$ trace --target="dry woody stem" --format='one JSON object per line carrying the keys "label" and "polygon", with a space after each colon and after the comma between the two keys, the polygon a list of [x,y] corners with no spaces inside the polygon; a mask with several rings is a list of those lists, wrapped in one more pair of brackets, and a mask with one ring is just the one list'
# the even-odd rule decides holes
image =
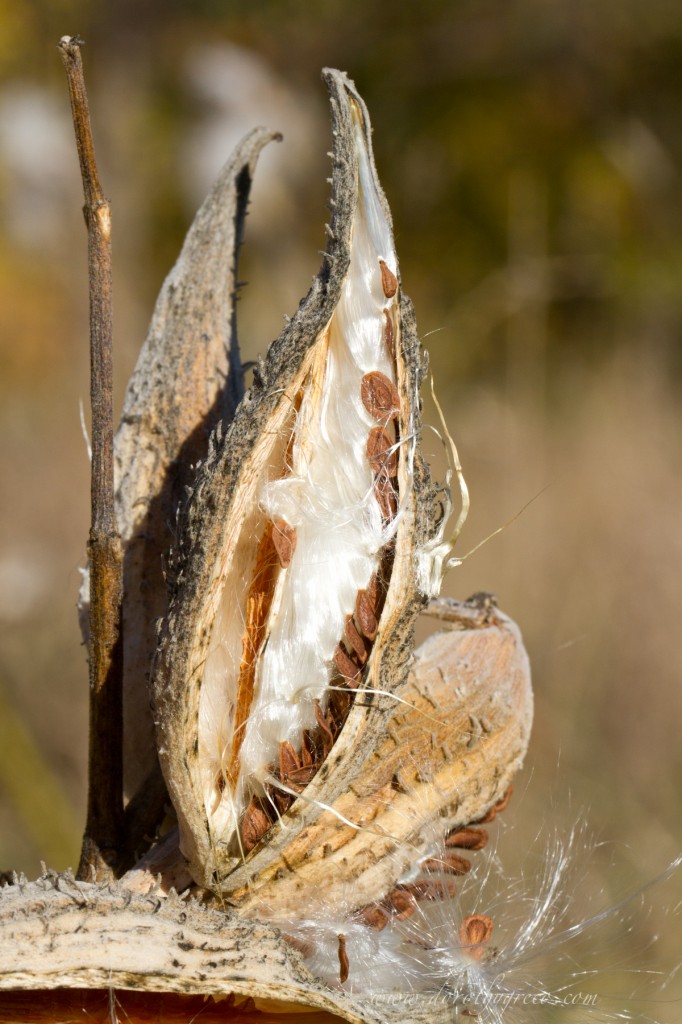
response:
{"label": "dry woody stem", "polygon": [[101,187],[95,159],[88,104],[78,37],[63,37],[59,46],[67,77],[85,200],[84,212],[88,235],[92,431],[91,524],[88,547],[90,563],[90,640],[89,649],[90,699],[89,783],[86,825],[78,877],[106,875],[115,863],[122,822],[122,765],[121,650],[122,550],[114,513],[112,354],[111,212]]}

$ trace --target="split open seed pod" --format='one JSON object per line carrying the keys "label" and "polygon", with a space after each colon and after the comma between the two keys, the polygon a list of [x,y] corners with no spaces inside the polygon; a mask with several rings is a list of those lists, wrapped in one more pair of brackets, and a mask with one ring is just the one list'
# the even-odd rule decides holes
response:
{"label": "split open seed pod", "polygon": [[[444,963],[457,965],[459,996],[493,952],[494,922],[484,913],[462,913],[459,882],[488,840],[488,824],[504,805],[527,746],[532,710],[529,668],[518,628],[485,597],[461,604],[433,599],[451,546],[442,541],[450,494],[433,483],[420,453],[419,387],[426,371],[410,303],[402,293],[389,212],[374,169],[368,113],[351,82],[340,72],[327,71],[333,130],[332,219],[324,262],[307,297],[257,368],[251,390],[241,397],[242,373],[233,317],[238,246],[254,162],[271,135],[260,130],[246,137],[196,218],[176,267],[165,284],[128,394],[117,438],[117,510],[125,552],[124,655],[125,768],[132,799],[126,809],[129,844],[116,881],[90,882],[47,873],[33,885],[20,878],[0,892],[0,992],[23,989],[12,1019],[53,989],[60,1019],[85,1008],[79,990],[137,990],[146,996],[121,1003],[131,1021],[162,1012],[152,994],[165,992],[162,1016],[199,1011],[214,1020],[237,1001],[273,1012],[314,1008],[353,1023],[450,1022],[456,1004],[434,961],[432,910],[447,920]],[[191,877],[172,829],[139,859],[157,825],[167,794],[155,778],[157,751]],[[187,484],[190,496],[178,520],[167,596],[160,568],[179,489]],[[446,626],[413,652],[413,621],[427,603]],[[158,750],[149,741],[144,680],[156,639],[151,622],[162,618],[151,681]]]}
{"label": "split open seed pod", "polygon": [[368,112],[351,82],[340,72],[327,71],[334,137],[331,228],[323,265],[308,295],[255,372],[255,379],[226,433],[216,432],[185,512],[173,568],[174,589],[152,678],[160,761],[180,825],[181,846],[197,883],[214,889],[229,887],[229,875],[265,840],[270,857],[348,787],[375,746],[395,703],[390,696],[404,683],[411,651],[413,620],[427,597],[420,586],[430,549],[442,524],[443,508],[420,454],[419,388],[425,369],[410,303],[402,294],[388,208],[375,172]]}

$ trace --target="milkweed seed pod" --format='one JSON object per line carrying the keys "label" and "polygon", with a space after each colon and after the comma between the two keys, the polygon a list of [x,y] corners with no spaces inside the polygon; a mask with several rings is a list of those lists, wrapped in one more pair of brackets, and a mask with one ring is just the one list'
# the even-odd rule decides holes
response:
{"label": "milkweed seed pod", "polygon": [[[340,72],[326,71],[333,123],[332,219],[325,259],[309,293],[257,369],[245,395],[233,318],[237,254],[251,176],[260,149],[273,136],[260,130],[246,137],[202,208],[159,298],[152,325],[129,389],[116,442],[118,516],[125,548],[124,667],[127,780],[141,809],[134,847],[145,849],[164,804],[165,788],[153,782],[157,753],[179,826],[165,834],[115,883],[97,884],[52,874],[0,888],[0,989],[74,989],[82,1011],[80,989],[135,990],[152,1001],[121,1004],[130,1021],[160,1012],[152,994],[164,993],[169,1016],[188,1008],[187,997],[215,998],[199,1007],[209,1021],[228,1008],[296,1011],[303,1005],[358,1024],[444,1023],[457,1011],[452,992],[474,990],[494,958],[495,924],[483,906],[460,907],[461,880],[484,845],[526,751],[532,713],[529,667],[518,629],[483,595],[462,604],[436,598],[451,546],[442,538],[451,503],[448,488],[433,483],[420,452],[419,388],[426,371],[410,303],[402,292],[389,212],[374,169],[368,112],[351,82]],[[445,626],[413,652],[413,623],[425,604]],[[179,490],[189,491],[176,525],[166,593],[161,567]],[[157,747],[147,742],[149,723],[142,684],[155,648],[151,685]],[[150,624],[161,616],[158,644]]]}
{"label": "milkweed seed pod", "polygon": [[230,899],[242,915],[277,920],[289,931],[304,907],[307,919],[361,921],[369,927],[383,927],[399,913],[409,917],[420,900],[448,895],[450,882],[471,869],[470,856],[487,846],[487,824],[505,804],[513,777],[522,763],[528,740],[532,707],[528,661],[517,626],[497,608],[475,598],[463,604],[442,599],[431,608],[448,622],[446,628],[431,636],[417,648],[406,683],[399,689],[400,704],[349,789],[276,856],[260,857],[231,874]]}
{"label": "milkweed seed pod", "polygon": [[[254,861],[272,858],[351,783],[376,743],[396,702],[389,696],[405,682],[414,619],[427,596],[420,587],[424,564],[442,526],[443,508],[419,452],[420,432],[418,391],[425,369],[411,306],[402,293],[388,209],[375,172],[368,112],[351,82],[339,72],[327,71],[334,137],[331,226],[324,262],[311,290],[255,372],[255,380],[226,432],[217,431],[196,482],[181,526],[174,566],[174,590],[152,681],[160,760],[180,826],[182,847],[197,883],[219,889],[267,834],[267,844]],[[282,817],[286,828],[270,829]]]}
{"label": "milkweed seed pod", "polygon": [[[116,517],[124,546],[123,662],[125,787],[130,795],[153,774],[157,764],[152,717],[149,710],[148,680],[157,640],[157,620],[167,611],[167,592],[162,563],[171,544],[175,510],[193,476],[193,464],[205,457],[209,435],[218,422],[229,421],[243,394],[242,371],[237,342],[235,317],[238,256],[251,183],[259,154],[267,143],[282,137],[258,128],[245,137],[224,167],[190,228],[177,263],[162,286],[144,346],[127,388],[121,420],[115,437]],[[81,622],[87,637],[88,573],[81,595]]]}
{"label": "milkweed seed pod", "polygon": [[367,109],[346,76],[328,70],[334,139],[331,225],[325,261],[306,299],[269,351],[227,431],[216,431],[180,525],[170,610],[162,632],[153,681],[160,761],[179,823],[182,849],[197,884],[230,893],[278,869],[301,830],[309,832],[326,809],[359,778],[382,738],[406,678],[415,616],[428,598],[431,553],[439,550],[445,506],[420,455],[419,388],[425,369],[410,303],[402,294],[388,208],[376,176]]}

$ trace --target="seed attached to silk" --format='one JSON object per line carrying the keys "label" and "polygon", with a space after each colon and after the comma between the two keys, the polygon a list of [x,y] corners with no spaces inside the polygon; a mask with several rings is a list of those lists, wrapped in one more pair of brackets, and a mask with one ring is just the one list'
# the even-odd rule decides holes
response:
{"label": "seed attached to silk", "polygon": [[338,957],[340,970],[339,971],[339,979],[341,984],[345,983],[349,976],[349,971],[350,967],[346,947],[346,938],[344,934],[338,934]]}
{"label": "seed attached to silk", "polygon": [[466,951],[469,958],[479,962],[486,954],[485,945],[491,938],[493,931],[493,921],[486,915],[477,914],[466,917],[461,923],[458,935],[460,944]]}
{"label": "seed attached to silk", "polygon": [[473,827],[467,827],[462,829],[458,829],[448,834],[445,839],[445,846],[459,848],[474,851],[483,849],[487,843],[489,838],[487,830],[483,828]]}
{"label": "seed attached to silk", "polygon": [[391,476],[396,474],[398,466],[398,454],[395,444],[387,430],[381,427],[371,429],[366,448],[367,458],[373,470],[377,473],[384,470]]}
{"label": "seed attached to silk", "polygon": [[341,676],[342,676],[349,686],[357,685],[357,681],[362,674],[362,670],[361,666],[356,665],[345,651],[340,644],[336,649],[333,660],[335,667]]}
{"label": "seed attached to silk", "polygon": [[355,609],[355,619],[362,635],[371,641],[375,639],[378,626],[377,619],[371,599],[370,595],[367,590],[360,590],[357,595]]}
{"label": "seed attached to silk", "polygon": [[258,843],[271,826],[271,822],[262,807],[259,800],[253,797],[242,819],[241,826],[241,832],[242,844],[245,852],[250,852]]}
{"label": "seed attached to silk", "polygon": [[471,864],[467,859],[460,856],[449,850],[444,852],[443,856],[439,857],[428,858],[422,862],[422,870],[429,872],[444,872],[449,874],[462,875],[468,873],[471,868]]}
{"label": "seed attached to silk", "polygon": [[368,412],[377,420],[386,421],[397,418],[400,410],[400,400],[396,386],[385,374],[379,371],[373,371],[363,376],[361,384],[361,395],[363,403]]}
{"label": "seed attached to silk", "polygon": [[398,284],[397,279],[384,260],[380,259],[379,261],[381,272],[382,287],[386,298],[393,298],[397,292]]}
{"label": "seed attached to silk", "polygon": [[272,530],[272,541],[278,556],[280,564],[282,568],[288,568],[290,564],[296,549],[297,536],[295,527],[291,526],[284,519],[279,519],[274,522]]}
{"label": "seed attached to silk", "polygon": [[397,513],[398,507],[398,496],[394,483],[385,470],[381,470],[377,475],[374,482],[374,493],[382,515],[383,520],[389,521],[393,519]]}
{"label": "seed attached to silk", "polygon": [[354,622],[352,615],[349,615],[346,620],[345,631],[345,639],[348,646],[356,656],[361,664],[364,664],[367,659],[368,653],[367,645],[358,630]]}

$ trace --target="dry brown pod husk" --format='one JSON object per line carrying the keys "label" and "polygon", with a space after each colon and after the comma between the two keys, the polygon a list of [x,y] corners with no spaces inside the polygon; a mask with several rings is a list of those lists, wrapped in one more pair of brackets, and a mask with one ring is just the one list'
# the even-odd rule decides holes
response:
{"label": "dry brown pod husk", "polygon": [[[340,979],[322,981],[296,928],[304,911],[393,926],[425,893],[447,895],[464,859],[442,842],[496,811],[525,755],[532,713],[529,666],[517,627],[488,601],[433,602],[447,548],[442,539],[449,503],[448,490],[433,483],[420,451],[419,387],[427,371],[411,305],[402,293],[388,210],[373,164],[369,115],[353,84],[340,72],[326,71],[334,137],[331,226],[325,259],[308,295],[257,369],[252,386],[240,400],[241,370],[236,343],[224,357],[224,337],[233,335],[232,310],[236,256],[250,177],[259,151],[272,136],[260,131],[245,140],[193,226],[178,266],[166,283],[128,395],[118,438],[118,508],[126,550],[125,622],[129,624],[126,720],[139,722],[127,768],[131,789],[158,776],[157,753],[179,831],[172,830],[112,887],[52,876],[0,890],[0,989],[113,988],[263,1000],[276,1009],[305,1005],[352,1022],[405,1020],[405,1006],[354,990],[352,951],[339,939]],[[378,347],[353,367],[342,419],[359,423],[365,433],[350,470],[359,480],[353,500],[366,546],[349,595],[337,601],[343,617],[307,646],[330,647],[315,663],[327,680],[303,686],[286,705],[304,707],[293,733],[269,722],[265,688],[268,658],[276,659],[283,608],[295,605],[296,560],[305,557],[308,520],[295,523],[273,511],[273,501],[294,483],[306,502],[334,486],[334,475],[313,466],[329,463],[329,447],[317,453],[332,388],[335,357],[360,280],[370,282],[366,308]],[[180,516],[169,567],[170,601],[159,570],[177,468],[183,487],[197,458],[201,463]],[[140,686],[157,643],[150,626],[155,614],[163,618],[150,682],[156,730],[156,748],[143,742],[149,728]],[[444,998],[410,1003],[409,1020],[450,1021],[453,1009]],[[414,620],[426,606],[447,623],[414,653]],[[328,441],[342,463],[352,430],[350,426]],[[252,752],[260,714],[264,720],[262,764]],[[462,841],[475,851],[486,839],[477,825]],[[218,288],[220,259],[230,252],[231,277]],[[328,536],[331,548],[352,518],[345,512]],[[198,332],[211,340],[199,362],[191,342]],[[345,570],[326,571],[331,591]],[[185,390],[179,400],[172,397],[178,376]],[[164,787],[148,781],[158,803]],[[135,799],[144,805],[144,784]]]}

